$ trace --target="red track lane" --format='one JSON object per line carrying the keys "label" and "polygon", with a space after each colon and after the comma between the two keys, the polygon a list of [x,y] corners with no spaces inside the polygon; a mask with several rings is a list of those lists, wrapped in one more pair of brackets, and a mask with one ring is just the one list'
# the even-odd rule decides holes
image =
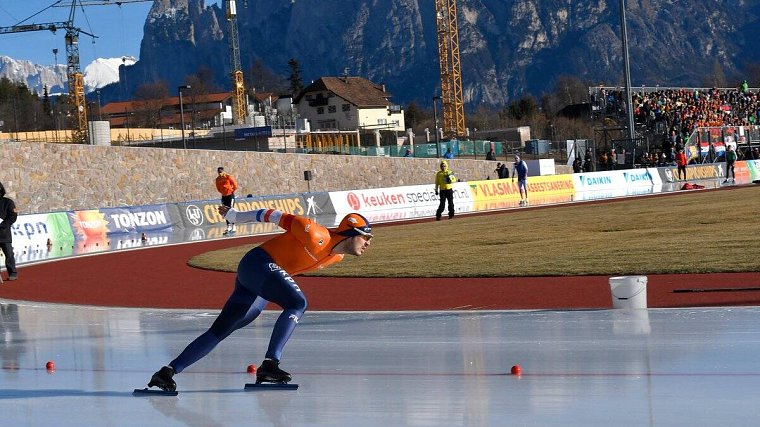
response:
{"label": "red track lane", "polygon": [[[254,242],[255,238],[231,239],[108,253],[21,267],[18,281],[0,284],[0,298],[18,300],[104,306],[206,309],[220,309],[234,286],[234,274],[203,270],[190,267],[186,263],[192,256],[209,251]],[[377,279],[355,278],[297,277],[298,282],[309,302],[309,310],[390,310],[523,309],[559,309],[612,308],[608,276],[576,276],[570,277],[469,278],[383,278]],[[673,289],[760,287],[760,272],[749,273],[654,275],[648,275],[648,304],[649,308],[668,307],[746,305],[760,305],[760,291],[704,292],[674,293]]]}

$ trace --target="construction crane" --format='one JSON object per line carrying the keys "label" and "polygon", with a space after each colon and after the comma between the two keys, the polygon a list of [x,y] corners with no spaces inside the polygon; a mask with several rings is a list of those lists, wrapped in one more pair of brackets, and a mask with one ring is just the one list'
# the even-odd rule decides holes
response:
{"label": "construction crane", "polygon": [[456,0],[435,0],[437,34],[440,72],[441,94],[443,121],[443,131],[444,137],[449,138],[465,136],[464,106],[462,85],[458,27],[457,20]]}
{"label": "construction crane", "polygon": [[[72,142],[79,143],[88,143],[88,126],[84,79],[80,66],[79,39],[79,34],[86,34],[94,39],[98,37],[74,25],[75,12],[77,7],[93,5],[121,5],[127,3],[145,2],[150,0],[121,0],[117,1],[101,0],[73,0],[68,3],[58,0],[43,11],[51,7],[64,7],[69,8],[69,15],[67,21],[36,24],[23,24],[28,18],[13,26],[5,27],[0,27],[0,34],[15,33],[46,30],[56,33],[58,29],[66,30],[65,39],[67,66],[67,78],[69,86],[69,103],[70,115],[74,118],[75,126],[72,136]],[[42,12],[41,10],[32,17]]]}
{"label": "construction crane", "polygon": [[0,27],[0,34],[47,30],[54,33],[59,29],[66,30],[65,42],[67,61],[67,75],[69,86],[69,104],[71,117],[75,118],[76,127],[73,132],[72,142],[79,143],[87,143],[87,116],[84,83],[84,79],[80,68],[79,55],[79,38],[80,32],[96,39],[96,36],[79,28],[74,25],[75,3],[71,3],[68,21],[37,24],[19,24],[8,27]]}
{"label": "construction crane", "polygon": [[228,23],[229,53],[230,53],[232,85],[232,96],[233,124],[245,124],[247,114],[244,79],[241,62],[240,55],[239,39],[237,25],[237,21],[236,0],[226,0],[226,16]]}

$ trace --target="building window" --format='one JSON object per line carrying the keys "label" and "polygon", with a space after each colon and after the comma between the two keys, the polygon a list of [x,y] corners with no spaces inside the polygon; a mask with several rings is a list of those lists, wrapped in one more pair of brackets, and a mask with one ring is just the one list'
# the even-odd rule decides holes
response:
{"label": "building window", "polygon": [[379,119],[377,120],[378,124],[383,125],[387,124],[387,119],[386,119],[382,118],[384,119]]}
{"label": "building window", "polygon": [[342,104],[342,111],[345,112],[350,111],[350,104],[346,103],[347,104]]}
{"label": "building window", "polygon": [[319,107],[316,109],[317,113],[318,114],[324,114],[324,107]]}
{"label": "building window", "polygon": [[331,106],[328,106],[328,113],[335,113],[337,109],[336,110],[336,106],[333,105],[329,105]]}

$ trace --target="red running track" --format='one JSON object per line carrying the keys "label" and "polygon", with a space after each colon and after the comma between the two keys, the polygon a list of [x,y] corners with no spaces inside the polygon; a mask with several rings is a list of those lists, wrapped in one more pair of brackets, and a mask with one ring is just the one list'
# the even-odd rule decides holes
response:
{"label": "red running track", "polygon": [[[19,272],[19,280],[0,285],[0,298],[18,300],[104,306],[206,309],[220,309],[234,286],[234,274],[197,269],[187,265],[187,259],[208,251],[255,242],[256,237],[231,240],[221,240],[107,253],[99,255],[74,258],[22,267]],[[309,302],[309,310],[446,310],[469,309],[555,309],[612,308],[608,276],[484,278],[334,278],[301,276],[297,279]],[[748,305],[760,305],[760,291],[744,291],[673,293],[675,289],[716,288],[760,288],[760,273],[648,275],[648,308],[675,307]]]}

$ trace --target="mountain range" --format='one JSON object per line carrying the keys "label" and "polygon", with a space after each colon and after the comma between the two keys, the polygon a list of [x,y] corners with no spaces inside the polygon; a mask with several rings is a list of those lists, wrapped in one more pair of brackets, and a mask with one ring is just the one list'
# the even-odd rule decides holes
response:
{"label": "mountain range", "polygon": [[[288,60],[298,60],[305,83],[323,76],[351,75],[364,77],[387,87],[395,102],[405,104],[413,100],[429,106],[431,97],[439,93],[438,51],[435,0],[237,0],[237,21],[242,69],[249,80],[252,65],[260,61],[279,75],[288,76]],[[457,5],[464,99],[467,105],[504,105],[528,93],[538,96],[552,89],[558,76],[571,75],[593,84],[621,85],[623,81],[620,17],[620,1],[594,0],[457,0]],[[760,61],[760,0],[626,0],[626,8],[632,84],[636,86],[698,86],[716,72],[737,80]],[[104,100],[124,99],[141,84],[163,80],[173,89],[192,74],[212,75],[214,86],[230,88],[229,31],[223,4],[206,6],[204,0],[155,0],[145,23],[139,61],[125,69],[126,84],[110,85],[101,90]]]}
{"label": "mountain range", "polygon": [[[68,93],[68,84],[66,72],[66,65],[39,65],[26,60],[18,60],[5,56],[0,56],[0,77],[6,77],[12,81],[24,83],[31,91],[42,95],[45,87],[47,87],[49,95]],[[137,60],[132,57],[125,57],[121,58],[99,58],[84,67],[83,73],[86,93],[89,93],[119,81],[119,67],[123,65],[132,66]]]}

